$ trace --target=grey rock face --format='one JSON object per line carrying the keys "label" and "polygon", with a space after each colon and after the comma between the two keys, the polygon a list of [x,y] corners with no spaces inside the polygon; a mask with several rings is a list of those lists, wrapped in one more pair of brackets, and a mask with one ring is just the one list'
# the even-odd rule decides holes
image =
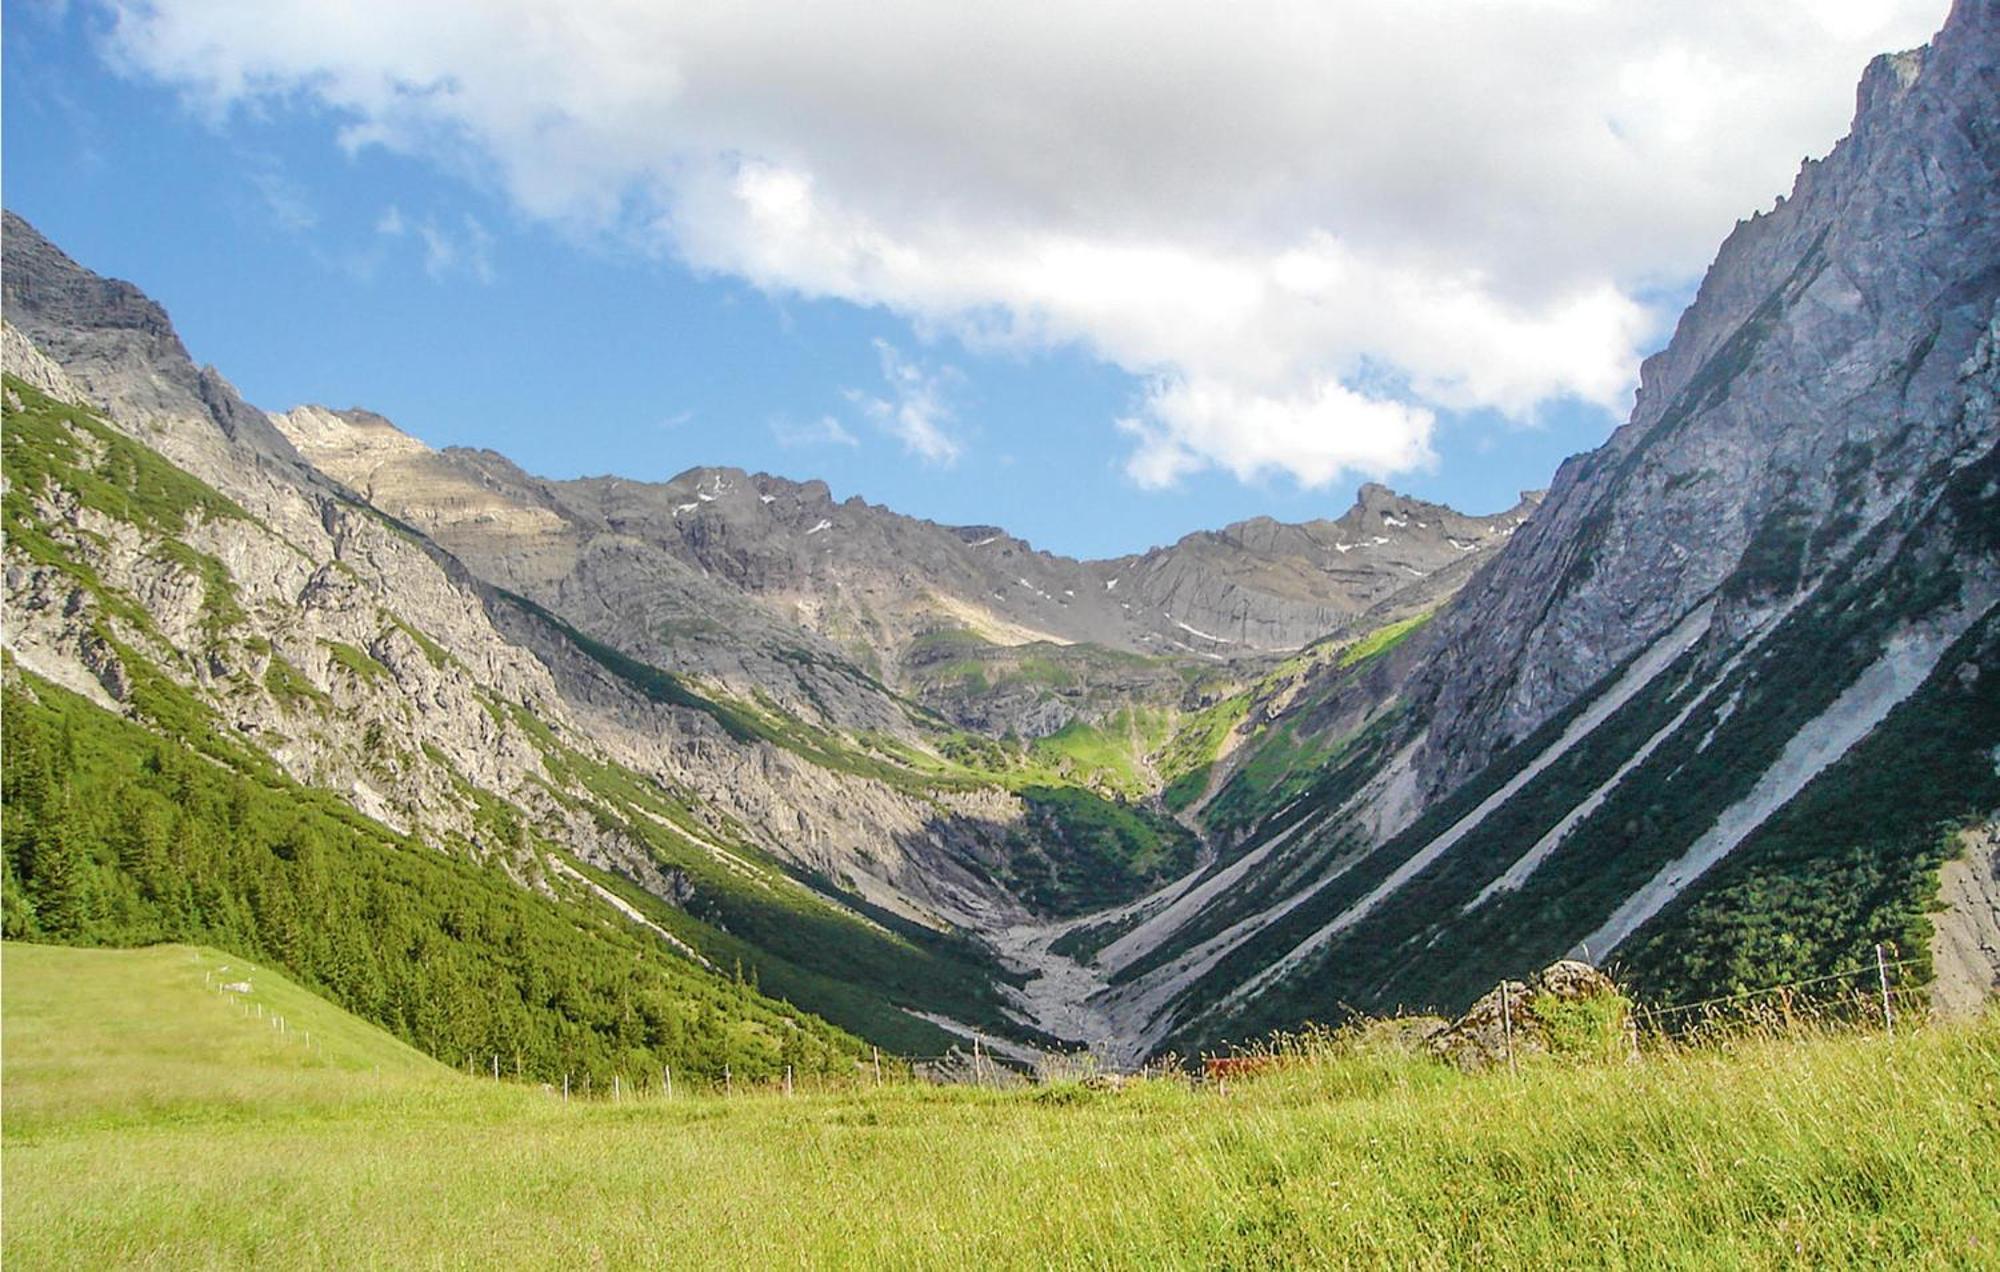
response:
{"label": "grey rock face", "polygon": [[1292,525],[1258,518],[1138,556],[1089,563],[1053,556],[992,526],[941,526],[852,499],[837,503],[825,485],[719,468],[693,469],[663,484],[604,477],[557,482],[534,478],[492,451],[432,451],[370,414],[305,407],[273,418],[312,462],[443,545],[489,582],[530,597],[640,659],[710,678],[738,696],[767,693],[798,714],[837,726],[909,733],[907,714],[883,688],[916,694],[963,726],[1035,736],[1059,728],[1088,705],[1016,686],[987,700],[931,692],[926,636],[959,631],[995,647],[1092,645],[1169,660],[1229,662],[1295,648],[1362,619],[1378,623],[1437,605],[1525,521],[1538,496],[1497,517],[1469,517],[1370,485],[1342,518]]}
{"label": "grey rock face", "polygon": [[163,309],[128,282],[103,278],[79,267],[20,216],[8,211],[0,228],[5,243],[4,308],[8,319],[100,406],[123,418],[200,419],[228,442],[260,456],[296,464],[298,454],[261,411],[247,405],[214,368],[196,368]]}
{"label": "grey rock face", "polygon": [[[2000,7],[1988,0],[1962,0],[1932,48],[1875,59],[1861,83],[1853,132],[1824,160],[1806,163],[1789,195],[1730,234],[1668,348],[1645,362],[1633,417],[1600,449],[1563,465],[1541,510],[1435,625],[1435,654],[1409,692],[1433,705],[1431,740],[1421,760],[1424,790],[1435,795],[1465,779],[1508,740],[1523,736],[1738,573],[1752,547],[1778,555],[1776,586],[1754,598],[1768,604],[1797,588],[1944,464],[1960,463],[1992,443],[1996,427],[1990,408],[1960,411],[1960,369],[1989,323],[2000,288],[2000,104]],[[1756,604],[1744,602],[1722,621],[1754,626]]]}
{"label": "grey rock face", "polygon": [[1517,507],[1493,516],[1469,517],[1444,506],[1411,499],[1374,483],[1363,486],[1353,507],[1337,519],[1288,524],[1261,517],[1187,538],[1168,548],[1097,565],[1099,573],[1150,611],[1167,617],[1168,628],[1143,623],[1132,643],[1177,642],[1203,654],[1235,649],[1284,650],[1299,648],[1370,612],[1386,620],[1428,607],[1450,593],[1436,586],[1441,579],[1463,579],[1470,563],[1483,561],[1525,524],[1541,498],[1540,492],[1525,493]]}

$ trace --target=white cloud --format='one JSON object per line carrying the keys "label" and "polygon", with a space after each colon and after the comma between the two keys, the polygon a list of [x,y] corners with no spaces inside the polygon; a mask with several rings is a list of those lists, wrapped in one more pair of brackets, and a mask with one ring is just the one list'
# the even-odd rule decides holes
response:
{"label": "white cloud", "polygon": [[482,283],[491,283],[495,277],[491,259],[496,237],[474,217],[466,214],[455,228],[432,215],[416,220],[407,217],[396,204],[389,204],[378,216],[373,229],[379,236],[392,239],[413,235],[421,249],[425,273],[434,280],[443,280],[460,272]]}
{"label": "white cloud", "polygon": [[858,446],[858,439],[833,416],[824,414],[811,424],[798,425],[783,417],[772,418],[770,428],[773,436],[780,446],[790,448],[826,445]]}
{"label": "white cloud", "polygon": [[933,372],[906,358],[887,341],[874,341],[889,394],[887,398],[874,397],[850,388],[846,396],[877,426],[903,443],[904,449],[930,463],[950,466],[960,455],[960,444],[947,430],[954,416],[945,398],[945,384],[957,374],[949,367]]}
{"label": "white cloud", "polygon": [[[1166,0],[961,6],[922,0],[821,0],[779,5],[548,5],[537,0],[107,0],[118,14],[107,47],[131,71],[177,84],[214,112],[304,95],[329,109],[345,146],[385,145],[497,183],[523,212],[585,232],[626,236],[770,291],[888,306],[930,331],[1002,348],[1075,343],[1152,385],[1125,426],[1137,438],[1133,475],[1157,483],[1206,466],[1319,482],[1424,463],[1433,411],[1484,406],[1527,420],[1542,402],[1567,396],[1623,410],[1641,351],[1668,319],[1637,299],[1698,272],[1732,222],[1785,188],[1802,154],[1823,152],[1845,127],[1860,66],[1873,52],[1919,43],[1942,17],[1946,0],[1688,0],[1672,5],[1573,0],[1199,4]],[[956,447],[934,417],[896,397],[887,420],[917,453],[948,459]]]}
{"label": "white cloud", "polygon": [[1144,417],[1117,420],[1118,427],[1138,440],[1126,471],[1141,487],[1170,487],[1186,475],[1214,462],[1245,482],[1272,472],[1287,472],[1306,485],[1322,485],[1351,470],[1378,476],[1425,467],[1434,461],[1428,443],[1435,417],[1430,409],[1366,396],[1328,379],[1291,396],[1275,397],[1246,391],[1223,380],[1175,380],[1153,387]]}
{"label": "white cloud", "polygon": [[303,189],[276,169],[265,169],[252,173],[250,180],[272,218],[279,227],[290,233],[302,233],[318,225],[318,214]]}
{"label": "white cloud", "polygon": [[461,272],[482,283],[493,282],[492,252],[495,237],[476,219],[467,214],[456,229],[445,225],[433,218],[427,218],[414,226],[414,231],[423,248],[424,269],[433,280],[441,280]]}

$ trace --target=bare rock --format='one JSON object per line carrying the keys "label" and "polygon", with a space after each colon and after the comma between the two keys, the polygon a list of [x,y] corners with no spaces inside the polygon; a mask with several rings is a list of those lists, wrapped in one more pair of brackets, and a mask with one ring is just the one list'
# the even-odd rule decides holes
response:
{"label": "bare rock", "polygon": [[1636,1031],[1624,996],[1608,975],[1588,964],[1567,958],[1551,965],[1525,981],[1504,981],[1474,1003],[1455,1023],[1431,1036],[1424,1045],[1430,1054],[1472,1072],[1537,1056],[1621,1058],[1636,1054]]}

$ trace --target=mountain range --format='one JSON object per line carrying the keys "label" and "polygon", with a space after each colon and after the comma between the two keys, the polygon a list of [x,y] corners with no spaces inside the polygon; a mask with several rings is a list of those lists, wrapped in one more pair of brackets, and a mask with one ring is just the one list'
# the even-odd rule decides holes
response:
{"label": "mountain range", "polygon": [[[1108,562],[1052,556],[994,526],[943,526],[771,475],[695,467],[666,482],[537,478],[492,451],[432,448],[367,409],[260,411],[187,354],[164,311],[132,285],[95,276],[10,212],[4,227],[7,684],[12,717],[42,731],[8,778],[7,933],[79,941],[229,936],[446,1059],[499,1051],[502,1035],[774,1064],[811,1036],[820,1056],[857,1055],[858,1039],[926,1055],[974,1033],[1003,1048],[1085,1044],[1126,1062],[1361,1011],[1462,1007],[1494,980],[1569,953],[1612,963],[1656,1001],[1681,1001],[1848,968],[1879,942],[1897,941],[1924,973],[1939,868],[2000,801],[2000,6],[1961,0],[1932,45],[1869,66],[1850,135],[1727,239],[1667,347],[1645,363],[1631,420],[1508,512],[1475,518],[1369,484],[1341,517],[1292,525],[1258,518]],[[234,866],[176,856],[197,886],[182,903],[114,808],[176,767],[316,809],[314,870],[340,872],[345,850],[390,880],[406,865],[516,917],[480,923],[447,906],[415,924],[397,998],[349,968],[361,947],[299,936],[328,910],[287,829],[217,812]],[[566,999],[504,933],[540,925],[595,979]],[[644,961],[647,993],[709,1012],[703,1053],[658,1010],[637,1034],[625,974]]]}

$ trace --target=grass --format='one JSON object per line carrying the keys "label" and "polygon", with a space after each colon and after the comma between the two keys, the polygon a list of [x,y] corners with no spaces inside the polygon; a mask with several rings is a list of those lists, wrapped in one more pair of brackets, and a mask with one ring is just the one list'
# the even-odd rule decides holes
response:
{"label": "grass", "polygon": [[1406,619],[1386,625],[1367,634],[1341,650],[1337,665],[1343,669],[1351,668],[1393,649],[1430,620],[1435,611],[1427,611]]}
{"label": "grass", "polygon": [[266,690],[288,711],[297,710],[301,705],[316,706],[323,709],[330,705],[330,698],[282,656],[272,653],[263,680]]}
{"label": "grass", "polygon": [[[73,492],[81,505],[167,536],[181,534],[197,520],[249,519],[240,506],[139,443],[114,430],[93,412],[55,401],[10,374],[4,377],[5,389],[22,403],[18,411],[10,405],[5,413],[4,454],[12,491],[41,494],[59,487]],[[15,509],[10,505],[9,522],[15,520]]]}
{"label": "grass", "polygon": [[367,684],[392,679],[391,674],[385,666],[365,651],[348,643],[327,639],[320,639],[320,645],[327,650],[333,663],[346,671],[352,677]]}
{"label": "grass", "polygon": [[534,1087],[463,1077],[409,1054],[267,974],[252,973],[260,996],[325,1042],[312,1053],[203,987],[201,975],[230,956],[178,947],[118,953],[6,947],[5,1218],[9,1267],[163,1265],[610,1266],[1388,1266],[1411,1267],[1982,1265],[2000,1248],[2000,1192],[1982,1186],[2000,1124],[2000,1017],[1898,1037],[1850,1036],[1663,1052],[1635,1065],[1540,1066],[1470,1078],[1405,1053],[1331,1049],[1217,1092],[1167,1080],[1006,1092],[902,1084],[818,1091],[565,1102]]}
{"label": "grass", "polygon": [[1171,726],[1167,711],[1129,706],[1094,724],[1078,716],[1056,733],[1036,741],[1030,749],[1031,757],[1060,777],[1107,789],[1126,799],[1136,800],[1150,793],[1150,775],[1144,771],[1144,757],[1157,750],[1167,741]]}
{"label": "grass", "polygon": [[[434,1085],[452,1072],[424,1054],[336,1007],[263,964],[205,947],[163,945],[137,950],[86,949],[8,942],[0,961],[4,984],[6,1134],[9,1148],[51,1132],[156,1126],[265,1115],[278,1106],[304,1113]],[[204,977],[213,984],[248,983],[250,993],[228,994],[205,987]],[[282,1036],[268,1021],[283,1016],[288,1027]]]}

